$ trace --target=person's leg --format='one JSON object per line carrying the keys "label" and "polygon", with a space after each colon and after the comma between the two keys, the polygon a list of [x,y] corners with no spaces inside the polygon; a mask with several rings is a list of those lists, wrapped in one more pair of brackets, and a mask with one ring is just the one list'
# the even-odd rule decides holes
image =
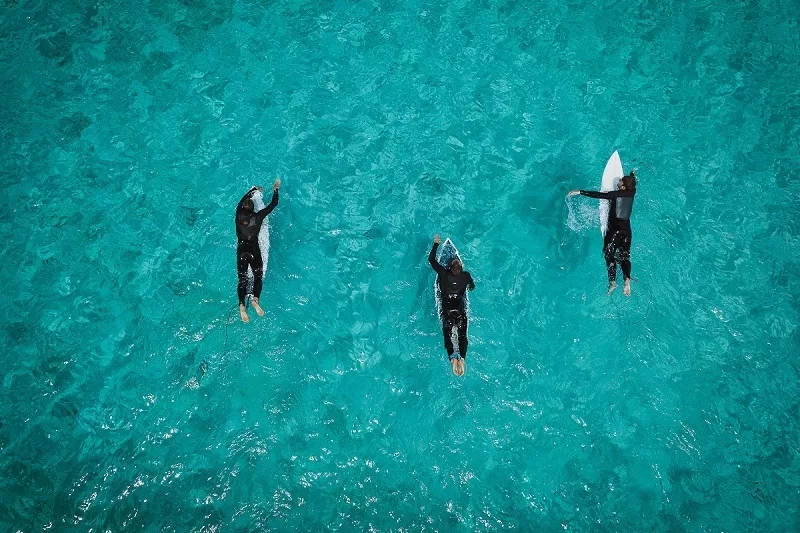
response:
{"label": "person's leg", "polygon": [[240,316],[243,322],[249,322],[249,318],[246,311],[245,301],[248,281],[247,276],[247,271],[249,264],[247,253],[241,246],[237,251],[237,270],[238,282],[237,291],[238,295]]}
{"label": "person's leg", "polygon": [[264,312],[260,306],[259,300],[262,289],[263,277],[263,261],[259,247],[255,246],[251,251],[253,258],[250,263],[254,275],[253,294],[252,304],[258,315],[263,316]]}
{"label": "person's leg", "polygon": [[460,319],[457,326],[459,354],[462,359],[465,359],[467,352],[468,345],[467,332],[467,318],[465,314],[460,317]]}
{"label": "person's leg", "polygon": [[630,296],[631,292],[631,265],[630,258],[631,234],[627,232],[621,238],[619,250],[620,254],[620,264],[624,278],[624,287],[623,292],[625,296]]}
{"label": "person's leg", "polygon": [[454,326],[449,317],[445,317],[443,328],[444,343],[451,365],[453,374],[459,375],[458,358],[454,356],[454,349],[451,337],[452,329]]}
{"label": "person's leg", "polygon": [[444,323],[443,327],[444,345],[447,352],[449,358],[453,359],[454,348],[451,337],[452,325],[447,319]]}
{"label": "person's leg", "polygon": [[467,334],[467,317],[465,313],[458,325],[458,339],[460,359],[459,364],[459,371],[458,375],[463,376],[465,372],[465,366],[468,343]]}
{"label": "person's leg", "polygon": [[616,240],[618,233],[616,231],[612,234],[607,234],[604,240],[604,256],[607,267],[607,273],[609,282],[607,294],[609,294],[616,289],[616,272],[617,268],[616,255]]}

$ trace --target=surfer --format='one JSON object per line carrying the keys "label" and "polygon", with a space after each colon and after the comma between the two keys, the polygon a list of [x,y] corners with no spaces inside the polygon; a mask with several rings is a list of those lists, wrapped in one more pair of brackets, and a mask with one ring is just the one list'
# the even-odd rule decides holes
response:
{"label": "surfer", "polygon": [[[453,373],[458,376],[462,376],[465,371],[465,359],[468,345],[467,334],[467,318],[464,299],[466,289],[474,290],[475,284],[469,272],[463,271],[463,266],[458,258],[453,258],[447,269],[436,260],[436,253],[440,243],[440,237],[436,234],[428,260],[438,276],[437,280],[441,293],[441,308],[445,348],[452,365]],[[459,356],[455,358],[451,334],[455,327],[457,331]]]}
{"label": "surfer", "polygon": [[608,216],[607,230],[604,239],[603,250],[607,268],[609,283],[607,294],[611,294],[616,288],[616,273],[618,260],[624,276],[624,285],[623,292],[626,297],[631,295],[631,268],[630,257],[631,235],[630,219],[634,197],[636,193],[636,179],[635,172],[631,171],[629,175],[622,177],[619,182],[618,190],[606,192],[579,190],[573,190],[568,193],[568,197],[580,194],[591,198],[606,199],[611,201]]}
{"label": "surfer", "polygon": [[258,240],[258,236],[263,222],[278,204],[279,195],[280,179],[276,179],[273,185],[273,193],[271,203],[258,212],[254,212],[255,206],[252,197],[254,193],[258,191],[263,193],[263,187],[253,187],[240,201],[237,207],[235,216],[237,243],[238,296],[240,316],[243,322],[248,323],[249,319],[246,309],[245,301],[248,284],[248,267],[252,269],[253,275],[253,295],[252,304],[258,315],[263,316],[264,312],[259,304],[259,299],[262,288],[263,272],[263,262]]}

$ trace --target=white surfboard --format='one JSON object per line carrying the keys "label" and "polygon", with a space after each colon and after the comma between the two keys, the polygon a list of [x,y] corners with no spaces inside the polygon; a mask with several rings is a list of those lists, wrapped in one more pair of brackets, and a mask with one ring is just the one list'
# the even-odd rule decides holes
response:
{"label": "white surfboard", "polygon": [[[604,170],[601,183],[601,192],[607,192],[617,190],[619,181],[624,175],[621,160],[616,150],[609,159]],[[608,217],[610,206],[610,200],[600,200],[599,212],[601,232],[604,237],[607,230]]]}
{"label": "white surfboard", "polygon": [[[266,278],[270,242],[268,216],[262,224],[258,237],[258,241],[263,263],[263,279]],[[251,195],[254,205],[254,211],[258,212],[264,209],[267,206],[265,205],[262,191],[256,191]],[[252,269],[248,268],[248,294],[252,294],[254,279]]]}
{"label": "white surfboard", "polygon": [[[448,237],[440,246],[437,253],[437,261],[447,269],[452,259],[457,258],[461,261],[464,271],[464,263],[458,251],[450,239]],[[437,314],[444,328],[444,323],[442,319],[442,296],[438,281],[438,274],[434,284],[434,292]],[[469,300],[468,293],[465,293],[464,298],[465,310],[468,317],[469,315]],[[457,336],[456,328],[453,328],[452,336]],[[457,338],[453,344],[457,347]]]}

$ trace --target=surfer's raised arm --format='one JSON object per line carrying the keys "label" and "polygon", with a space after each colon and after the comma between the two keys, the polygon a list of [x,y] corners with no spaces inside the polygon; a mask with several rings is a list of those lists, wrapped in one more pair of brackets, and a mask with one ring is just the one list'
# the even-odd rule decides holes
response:
{"label": "surfer's raised arm", "polygon": [[[567,197],[571,197],[577,195],[582,195],[590,198],[612,200],[618,198],[634,197],[635,191],[636,175],[634,170],[632,170],[629,175],[619,179],[618,190],[605,192],[585,190],[572,190],[568,192]],[[629,185],[625,185],[626,181]]]}
{"label": "surfer's raised arm", "polygon": [[582,190],[570,191],[567,196],[573,196],[577,194],[597,199],[604,199],[611,200],[616,198],[631,197],[635,195],[635,191],[631,190],[623,190],[621,189],[616,191],[602,192],[596,191]]}
{"label": "surfer's raised arm", "polygon": [[573,196],[576,194],[578,194],[592,198],[601,199],[613,199],[616,195],[616,191],[605,192],[582,190],[578,190],[576,191],[570,191],[569,196]]}
{"label": "surfer's raised arm", "polygon": [[273,193],[271,202],[263,209],[256,214],[259,220],[263,220],[266,216],[270,214],[278,204],[279,199],[279,195],[278,191],[280,187],[280,179],[276,179],[273,185]]}
{"label": "surfer's raised arm", "polygon": [[434,236],[433,246],[429,255],[428,260],[433,269],[439,274],[443,274],[446,270],[436,259],[436,252],[440,243],[440,237],[438,234]]}

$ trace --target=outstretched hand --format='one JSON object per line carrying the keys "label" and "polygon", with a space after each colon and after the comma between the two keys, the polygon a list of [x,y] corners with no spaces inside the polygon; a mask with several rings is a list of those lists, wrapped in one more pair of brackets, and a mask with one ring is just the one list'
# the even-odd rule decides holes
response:
{"label": "outstretched hand", "polygon": [[572,190],[568,192],[567,197],[570,197],[581,194],[580,191],[581,190]]}
{"label": "outstretched hand", "polygon": [[276,191],[280,188],[281,183],[280,178],[277,178],[273,184],[273,190]]}
{"label": "outstretched hand", "polygon": [[434,236],[434,243],[436,244],[440,244],[441,241],[439,233]]}

